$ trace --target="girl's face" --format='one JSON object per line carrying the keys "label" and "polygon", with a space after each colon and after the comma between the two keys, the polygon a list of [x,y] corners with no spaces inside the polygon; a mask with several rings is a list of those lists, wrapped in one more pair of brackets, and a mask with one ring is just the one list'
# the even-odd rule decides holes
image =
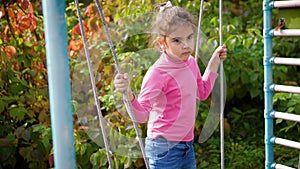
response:
{"label": "girl's face", "polygon": [[161,46],[171,58],[175,60],[175,61],[184,60],[188,59],[188,58],[192,53],[194,49],[194,31],[192,26],[188,26],[186,27],[182,26],[178,26],[176,30],[167,36],[163,39],[158,40]]}

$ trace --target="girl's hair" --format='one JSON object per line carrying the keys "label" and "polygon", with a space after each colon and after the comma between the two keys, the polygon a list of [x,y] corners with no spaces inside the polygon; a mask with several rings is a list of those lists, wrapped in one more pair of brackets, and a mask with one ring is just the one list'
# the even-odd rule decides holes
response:
{"label": "girl's hair", "polygon": [[159,35],[167,35],[175,31],[176,27],[181,26],[187,26],[189,25],[196,29],[196,24],[194,16],[184,9],[180,7],[176,6],[171,6],[173,5],[169,2],[165,2],[167,3],[162,3],[158,5],[157,4],[156,10],[160,9],[158,13],[157,11],[156,17],[154,20],[152,30],[154,34]]}

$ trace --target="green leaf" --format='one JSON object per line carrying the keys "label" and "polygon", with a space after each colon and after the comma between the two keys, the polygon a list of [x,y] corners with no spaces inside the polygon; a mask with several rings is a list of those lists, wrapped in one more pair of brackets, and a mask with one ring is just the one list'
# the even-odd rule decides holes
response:
{"label": "green leaf", "polygon": [[108,161],[107,160],[106,154],[104,149],[98,149],[100,150],[90,156],[90,162],[91,162],[93,166],[105,166],[103,165],[107,164]]}
{"label": "green leaf", "polygon": [[26,129],[22,132],[22,138],[28,142],[30,140],[31,136],[30,131]]}
{"label": "green leaf", "polygon": [[86,145],[85,144],[81,144],[80,149],[79,151],[80,155],[84,155],[86,151]]}
{"label": "green leaf", "polygon": [[26,111],[27,110],[23,107],[13,107],[11,108],[10,108],[9,112],[11,117],[15,119],[20,121],[21,120],[24,118]]}
{"label": "green leaf", "polygon": [[39,46],[34,46],[33,50],[34,48],[34,51],[37,51],[35,52],[39,51]]}
{"label": "green leaf", "polygon": [[254,98],[259,95],[262,91],[256,88],[251,88],[250,92],[251,98]]}
{"label": "green leaf", "polygon": [[295,105],[295,108],[294,109],[296,114],[300,115],[300,104]]}
{"label": "green leaf", "polygon": [[249,81],[249,74],[247,72],[243,71],[242,73],[241,71],[241,80],[243,84],[247,84]]}
{"label": "green leaf", "polygon": [[239,77],[239,72],[235,72],[237,71],[233,72],[230,76],[230,78],[232,82],[233,83],[237,82],[240,76]]}
{"label": "green leaf", "polygon": [[256,81],[258,78],[258,73],[252,72],[250,76],[251,81]]}
{"label": "green leaf", "polygon": [[21,147],[19,151],[20,155],[25,159],[29,161],[31,161],[32,160],[31,155],[31,154],[33,151],[33,147],[29,147],[31,146],[27,147]]}
{"label": "green leaf", "polygon": [[287,111],[288,113],[292,113],[294,111],[294,107],[288,107]]}
{"label": "green leaf", "polygon": [[281,119],[276,119],[276,124],[282,123],[283,120]]}
{"label": "green leaf", "polygon": [[4,101],[0,100],[0,114],[3,112],[6,106],[6,103]]}
{"label": "green leaf", "polygon": [[30,42],[27,41],[23,43],[25,44],[25,45],[29,47],[32,47],[34,45]]}

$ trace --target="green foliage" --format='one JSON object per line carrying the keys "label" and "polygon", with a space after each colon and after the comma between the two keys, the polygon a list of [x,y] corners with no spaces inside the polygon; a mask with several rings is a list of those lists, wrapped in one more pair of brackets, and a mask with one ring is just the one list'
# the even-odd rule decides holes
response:
{"label": "green foliage", "polygon": [[1,4],[0,35],[1,40],[0,47],[0,58],[1,62],[0,67],[0,115],[0,154],[1,168],[47,168],[49,153],[52,147],[51,138],[51,131],[50,124],[48,95],[45,63],[45,54],[42,28],[37,26],[42,23],[42,18],[35,15],[31,6],[24,1],[19,4],[14,2],[6,2]]}
{"label": "green foliage", "polygon": [[[257,142],[251,141],[245,141],[238,139],[226,138],[226,141],[224,145],[226,153],[225,154],[225,161],[226,168],[232,169],[237,168],[243,168],[247,169],[256,168],[264,168],[264,150],[263,144],[261,141],[260,145]],[[195,145],[195,149],[196,153],[196,158],[198,162],[197,166],[200,168],[211,169],[220,168],[220,138],[212,138],[202,145]]]}
{"label": "green foliage", "polygon": [[[300,100],[300,95],[295,94],[283,93],[276,93],[273,98],[274,103],[274,107],[276,111],[283,112],[300,115],[300,105],[299,98]],[[297,140],[300,138],[295,135],[289,133],[299,132],[299,127],[296,122],[293,122],[285,120],[280,119],[276,119],[276,125],[281,127],[280,128],[280,130],[276,133],[280,138],[280,136],[286,138],[287,138],[288,135],[288,138],[293,140]]]}
{"label": "green foliage", "polygon": [[299,29],[300,27],[300,19],[299,15],[300,17],[300,12],[299,8],[295,8],[297,9],[280,9],[278,14],[279,16],[277,17],[281,18],[285,18],[285,28],[292,29]]}

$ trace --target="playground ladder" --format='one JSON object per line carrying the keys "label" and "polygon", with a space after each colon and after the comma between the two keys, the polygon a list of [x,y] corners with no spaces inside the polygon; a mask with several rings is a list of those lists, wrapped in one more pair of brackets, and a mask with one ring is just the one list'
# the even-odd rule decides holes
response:
{"label": "playground ladder", "polygon": [[277,64],[288,65],[300,66],[300,58],[284,58],[276,57],[272,56],[272,38],[275,36],[291,36],[300,37],[300,29],[286,29],[275,31],[272,27],[272,9],[277,8],[289,8],[300,7],[300,0],[279,1],[267,0],[263,0],[264,20],[264,72],[264,86],[265,108],[264,112],[265,124],[265,167],[267,169],[292,169],[292,168],[281,164],[277,164],[274,160],[274,144],[277,144],[297,149],[300,149],[300,143],[298,142],[276,137],[273,133],[274,128],[273,127],[274,119],[276,118],[293,121],[300,122],[300,115],[292,114],[273,110],[273,92],[286,92],[291,93],[300,94],[300,87],[283,85],[275,84],[273,82],[273,76],[272,67]]}

